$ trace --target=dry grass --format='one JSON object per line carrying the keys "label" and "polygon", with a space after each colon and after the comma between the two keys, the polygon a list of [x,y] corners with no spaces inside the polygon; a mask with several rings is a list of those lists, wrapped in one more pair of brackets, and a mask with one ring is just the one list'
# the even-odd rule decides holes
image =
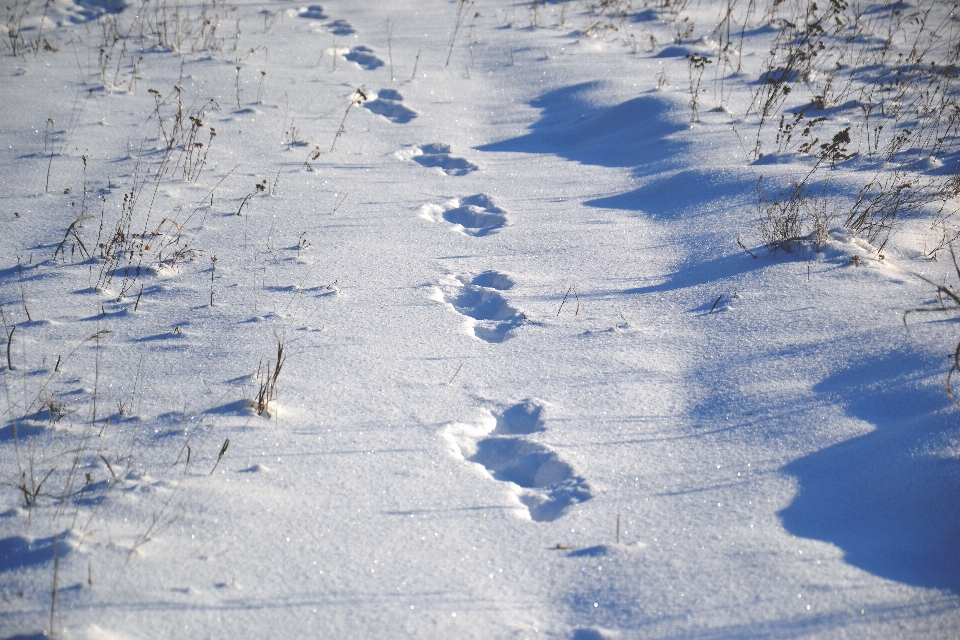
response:
{"label": "dry grass", "polygon": [[276,398],[277,382],[281,371],[286,359],[284,352],[285,345],[283,340],[277,338],[277,348],[276,359],[272,362],[268,359],[265,365],[261,360],[255,376],[259,383],[258,391],[254,403],[254,409],[257,415],[269,415],[270,405]]}

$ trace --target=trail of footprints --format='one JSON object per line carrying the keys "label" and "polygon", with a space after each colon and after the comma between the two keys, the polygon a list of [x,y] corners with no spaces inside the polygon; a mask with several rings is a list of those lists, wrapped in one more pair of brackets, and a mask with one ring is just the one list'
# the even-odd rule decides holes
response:
{"label": "trail of footprints", "polygon": [[[442,143],[431,143],[418,146],[413,146],[399,152],[398,157],[411,160],[427,168],[435,168],[448,176],[462,176],[477,170],[478,166],[463,158],[452,155],[450,145]],[[366,109],[398,124],[408,123],[418,115],[415,111],[404,105],[402,95],[394,89],[382,89],[362,104]],[[329,20],[321,5],[314,4],[294,10],[289,10],[287,15],[295,15],[308,20],[322,22],[322,26],[335,36],[345,36],[357,33],[352,25],[344,19]],[[351,48],[343,48],[335,47],[329,51],[335,56],[340,56],[366,70],[371,71],[383,67],[386,63],[375,54],[374,50],[364,45],[358,45]],[[468,228],[481,228],[463,224]]]}
{"label": "trail of footprints", "polygon": [[[588,482],[550,447],[537,441],[536,434],[546,431],[544,414],[548,406],[544,401],[531,397],[498,412],[489,412],[489,419],[479,424],[454,423],[442,431],[453,455],[464,461],[475,465],[491,478],[509,486],[534,522],[550,522],[562,516],[569,507],[593,497]],[[510,275],[494,270],[488,270],[473,276],[449,276],[442,280],[434,298],[449,305],[467,320],[467,326],[474,337],[489,343],[502,343],[527,320],[525,315],[506,300],[504,293],[514,288],[516,283]],[[508,224],[509,216],[484,193],[453,199],[441,205],[428,204],[421,207],[420,216],[434,222],[447,222],[457,231],[475,237],[482,237],[498,231]]]}
{"label": "trail of footprints", "polygon": [[[334,55],[341,55],[346,59],[369,71],[384,66],[384,61],[375,55],[372,49],[361,45],[348,49],[337,49],[333,51]],[[328,18],[321,5],[314,4],[294,10],[289,10],[288,15],[295,16],[314,21],[326,21]],[[356,29],[348,22],[342,19],[328,21],[323,25],[333,36],[348,36],[356,33]]]}
{"label": "trail of footprints", "polygon": [[452,454],[467,462],[473,463],[494,479],[508,484],[534,521],[545,522],[556,520],[571,506],[592,498],[592,493],[585,479],[577,474],[571,465],[561,459],[553,449],[532,439],[533,434],[545,431],[543,414],[548,404],[535,398],[523,400],[501,412],[490,414],[490,419],[479,425],[465,424],[452,424],[443,431]]}
{"label": "trail of footprints", "polygon": [[[508,484],[533,521],[548,522],[560,518],[570,506],[592,498],[588,483],[549,446],[536,441],[536,434],[546,430],[544,418],[547,403],[531,397],[498,412],[492,412],[482,424],[455,424],[447,426],[444,433],[453,455],[476,466],[493,479]],[[516,286],[510,275],[489,269],[472,277],[448,277],[436,297],[465,318],[472,336],[489,343],[502,343],[526,321],[524,314],[508,302],[503,293]],[[428,204],[421,207],[420,216],[434,222],[447,222],[454,231],[473,237],[484,237],[498,232],[510,223],[509,215],[487,195],[482,193],[446,201],[442,205]],[[433,143],[413,147],[397,153],[399,158],[412,160],[424,167],[437,169],[447,176],[464,176],[478,169],[477,165],[452,154],[450,144]],[[417,113],[403,104],[403,96],[395,89],[382,89],[363,104],[366,109],[397,124],[405,124],[417,117]],[[369,71],[385,65],[370,47],[359,45],[333,52]],[[331,20],[323,26],[334,35],[343,36],[355,33],[355,29],[345,20]],[[328,17],[319,4],[296,10],[296,15],[309,20],[326,21]]]}
{"label": "trail of footprints", "polygon": [[[417,116],[416,112],[402,104],[403,97],[398,91],[391,89],[382,89],[362,104],[366,109],[398,124],[405,124]],[[335,56],[340,56],[366,70],[370,71],[383,67],[385,62],[376,55],[373,49],[363,45],[358,45],[351,48],[335,48],[329,51]],[[342,19],[325,22],[324,27],[335,36],[347,36],[357,32],[350,23]],[[319,21],[328,20],[321,5],[311,5],[296,10],[296,15],[302,18]]]}
{"label": "trail of footprints", "polygon": [[468,329],[478,339],[492,343],[500,343],[509,338],[512,331],[524,323],[524,314],[508,303],[501,293],[515,286],[513,281],[508,275],[493,271],[486,271],[473,278],[467,283],[456,277],[451,277],[442,282],[446,287],[446,291],[441,290],[435,298],[450,305],[467,320]]}

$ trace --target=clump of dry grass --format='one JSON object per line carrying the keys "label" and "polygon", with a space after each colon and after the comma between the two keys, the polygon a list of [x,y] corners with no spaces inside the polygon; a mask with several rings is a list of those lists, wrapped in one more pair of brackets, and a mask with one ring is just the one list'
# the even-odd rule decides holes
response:
{"label": "clump of dry grass", "polygon": [[[907,216],[930,215],[935,228],[943,228],[956,215],[960,183],[960,166],[944,167],[939,158],[956,157],[960,150],[960,46],[960,25],[948,3],[924,0],[914,5],[854,5],[842,0],[796,2],[773,2],[767,14],[781,28],[773,40],[749,109],[742,120],[753,125],[756,134],[750,156],[759,160],[772,145],[778,153],[792,152],[817,158],[811,174],[826,175],[839,164],[859,157],[857,169],[867,174],[856,198],[838,215],[844,226],[882,248],[899,220]],[[960,234],[957,228],[934,247],[931,256]],[[786,198],[787,219],[795,218],[796,198]],[[770,237],[770,216],[761,216],[761,234]],[[768,131],[771,119],[779,123],[775,131]],[[822,178],[806,176],[804,182],[817,182]],[[761,207],[771,202],[760,197]]]}
{"label": "clump of dry grass", "polygon": [[283,340],[278,337],[276,359],[272,362],[268,359],[265,365],[261,360],[255,378],[259,381],[259,388],[254,403],[254,409],[257,415],[269,414],[269,404],[275,400],[279,375],[286,360],[284,352],[285,345]]}
{"label": "clump of dry grass", "polygon": [[[913,275],[934,287],[936,291],[936,302],[935,306],[913,308],[905,311],[903,318],[904,325],[909,331],[908,318],[911,313],[936,313],[948,315],[956,315],[960,310],[960,294],[954,286],[948,283],[939,283],[921,274],[913,273]],[[946,378],[946,390],[949,397],[954,404],[960,406],[960,402],[955,395],[952,385],[952,379],[955,374],[960,373],[960,342],[958,342],[951,355],[951,367]],[[957,259],[953,244],[947,244],[958,286],[960,286],[960,264]]]}
{"label": "clump of dry grass", "polygon": [[695,122],[699,121],[699,104],[700,86],[702,78],[706,65],[710,64],[714,62],[707,57],[695,53],[693,54],[687,54],[689,82],[691,98],[689,104],[691,111],[691,122]]}
{"label": "clump of dry grass", "polygon": [[763,175],[757,181],[757,203],[759,236],[770,252],[780,250],[791,251],[794,245],[808,243],[818,252],[826,243],[829,230],[837,215],[835,207],[827,193],[828,183],[825,181],[819,194],[805,180],[793,182],[788,188],[781,190],[771,197],[763,188]]}

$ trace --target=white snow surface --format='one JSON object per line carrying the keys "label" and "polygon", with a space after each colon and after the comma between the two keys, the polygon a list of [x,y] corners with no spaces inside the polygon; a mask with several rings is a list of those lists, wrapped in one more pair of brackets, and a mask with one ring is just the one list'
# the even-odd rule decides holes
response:
{"label": "white snow surface", "polygon": [[[904,313],[936,299],[931,281],[948,282],[953,266],[923,255],[938,237],[922,219],[904,219],[883,250],[837,227],[821,250],[766,251],[757,233],[757,174],[789,179],[807,165],[787,154],[753,166],[730,121],[749,102],[757,67],[733,77],[729,111],[714,111],[707,96],[692,124],[686,53],[707,50],[720,3],[689,7],[698,31],[683,46],[666,49],[672,25],[649,15],[626,28],[658,34],[659,48],[590,30],[585,4],[547,2],[536,9],[499,0],[387,0],[210,4],[182,3],[162,42],[129,26],[153,5],[56,2],[30,4],[23,38],[50,44],[0,56],[0,302],[3,308],[5,409],[0,442],[0,637],[130,638],[951,638],[960,634],[960,415],[943,389],[959,332],[946,315]],[[743,43],[745,66],[766,53],[773,32],[759,25]],[[257,393],[276,366],[278,342],[284,356],[273,394],[258,415]],[[128,211],[119,258],[103,258]],[[192,128],[203,147],[183,150]],[[858,169],[838,168],[838,185]]]}

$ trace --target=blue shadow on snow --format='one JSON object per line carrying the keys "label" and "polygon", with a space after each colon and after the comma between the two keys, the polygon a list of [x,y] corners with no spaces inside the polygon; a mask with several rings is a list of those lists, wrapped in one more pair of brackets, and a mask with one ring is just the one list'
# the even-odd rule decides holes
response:
{"label": "blue shadow on snow", "polygon": [[541,111],[541,119],[531,126],[529,134],[477,147],[482,151],[552,154],[584,164],[608,167],[632,167],[664,161],[677,154],[684,145],[668,136],[687,127],[674,113],[674,105],[664,97],[657,94],[644,95],[613,106],[597,106],[589,101],[589,96],[601,83],[589,82],[551,91],[533,100],[530,104]]}
{"label": "blue shadow on snow", "polygon": [[881,577],[919,587],[946,589],[960,594],[960,458],[953,452],[960,432],[960,411],[950,404],[940,378],[946,371],[931,373],[930,362],[915,354],[895,353],[880,360],[867,361],[827,378],[814,388],[818,392],[847,399],[850,414],[875,426],[877,430],[805,456],[787,465],[784,470],[798,479],[799,491],[793,503],[779,513],[785,528],[794,535],[830,542],[844,550],[846,562]]}
{"label": "blue shadow on snow", "polygon": [[[0,539],[0,573],[21,569],[48,562],[54,560],[54,549],[56,545],[56,536],[30,540],[19,535]],[[62,557],[68,554],[72,550],[68,544],[60,543],[57,549],[58,555]]]}
{"label": "blue shadow on snow", "polygon": [[743,176],[731,176],[718,172],[709,172],[697,170],[685,170],[653,181],[637,189],[622,194],[586,201],[585,205],[598,208],[638,211],[642,211],[657,217],[676,216],[681,212],[710,202],[740,200],[747,194],[754,194],[755,182]]}

